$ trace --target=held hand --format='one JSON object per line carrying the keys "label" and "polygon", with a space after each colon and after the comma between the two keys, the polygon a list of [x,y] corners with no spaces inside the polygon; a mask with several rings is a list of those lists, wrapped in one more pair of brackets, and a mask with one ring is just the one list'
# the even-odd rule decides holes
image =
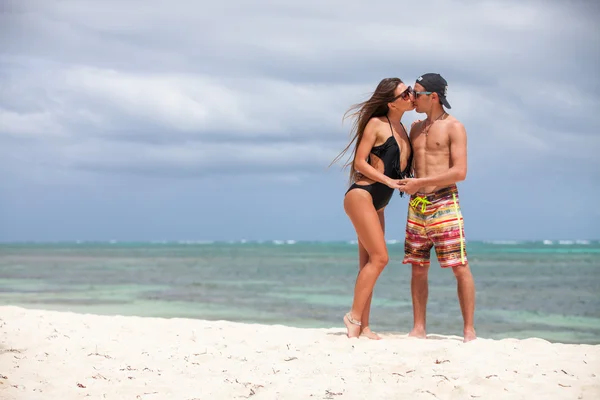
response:
{"label": "held hand", "polygon": [[390,179],[385,183],[390,188],[402,190],[402,187],[400,183],[402,181],[398,180]]}
{"label": "held hand", "polygon": [[408,179],[403,179],[399,181],[400,185],[400,190],[410,195],[412,195],[416,193],[420,187],[420,185],[418,179],[412,178],[406,178]]}

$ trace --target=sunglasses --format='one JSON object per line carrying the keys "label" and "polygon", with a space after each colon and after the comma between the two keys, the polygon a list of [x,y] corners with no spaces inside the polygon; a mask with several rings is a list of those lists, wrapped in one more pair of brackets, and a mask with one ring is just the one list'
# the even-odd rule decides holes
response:
{"label": "sunglasses", "polygon": [[398,100],[396,99],[401,98],[402,100],[406,100],[409,99],[411,94],[415,92],[414,91],[411,86],[408,86],[408,88],[400,94],[393,99],[392,102]]}
{"label": "sunglasses", "polygon": [[427,91],[414,91],[415,98],[417,98],[421,95],[428,95],[433,93],[435,92]]}

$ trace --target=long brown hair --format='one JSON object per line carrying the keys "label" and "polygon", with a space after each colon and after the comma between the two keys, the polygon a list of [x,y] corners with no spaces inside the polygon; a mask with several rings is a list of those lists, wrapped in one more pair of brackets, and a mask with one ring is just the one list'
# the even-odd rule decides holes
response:
{"label": "long brown hair", "polygon": [[342,121],[349,117],[355,117],[350,134],[351,140],[344,150],[333,160],[330,166],[339,160],[348,150],[355,141],[356,143],[352,153],[344,167],[350,166],[349,182],[353,183],[356,172],[354,166],[357,149],[362,139],[365,127],[371,118],[387,115],[389,110],[388,103],[395,101],[395,91],[398,85],[404,82],[398,78],[384,78],[378,85],[369,99],[361,103],[353,105],[344,115]]}

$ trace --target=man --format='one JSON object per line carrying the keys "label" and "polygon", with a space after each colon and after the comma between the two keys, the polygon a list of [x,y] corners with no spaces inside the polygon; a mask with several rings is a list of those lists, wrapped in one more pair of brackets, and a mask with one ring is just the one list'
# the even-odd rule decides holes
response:
{"label": "man", "polygon": [[431,248],[434,246],[441,268],[452,268],[457,281],[457,290],[464,323],[464,343],[476,339],[476,333],[474,327],[475,285],[467,260],[463,222],[456,183],[464,180],[467,172],[467,140],[465,128],[457,119],[447,113],[443,107],[451,108],[446,98],[447,92],[447,82],[441,75],[434,73],[427,73],[417,79],[414,87],[416,112],[427,114],[426,120],[416,122],[411,126],[410,138],[413,148],[414,172],[415,178],[401,180],[402,191],[411,195],[408,212],[405,242],[405,256],[403,262],[412,264],[411,294],[413,303],[414,323],[410,336],[421,338],[426,338],[426,307],[428,295],[428,275]]}

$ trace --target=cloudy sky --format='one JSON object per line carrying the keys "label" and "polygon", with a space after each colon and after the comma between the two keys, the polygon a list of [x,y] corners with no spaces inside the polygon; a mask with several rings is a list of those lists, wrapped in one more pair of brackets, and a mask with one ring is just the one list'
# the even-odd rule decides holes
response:
{"label": "cloudy sky", "polygon": [[[341,206],[348,176],[342,165],[327,166],[348,141],[350,124],[341,117],[352,104],[364,100],[382,78],[396,76],[412,84],[422,72],[439,72],[449,81],[450,112],[464,123],[468,133],[469,167],[467,179],[459,185],[468,238],[475,240],[541,239],[600,239],[600,78],[600,6],[590,1],[504,1],[435,0],[424,2],[333,0],[274,1],[130,0],[0,0],[0,241],[109,240],[352,240],[356,236]],[[396,194],[386,210],[388,239],[403,239],[407,202]],[[412,111],[403,120],[407,125],[420,116]]]}

